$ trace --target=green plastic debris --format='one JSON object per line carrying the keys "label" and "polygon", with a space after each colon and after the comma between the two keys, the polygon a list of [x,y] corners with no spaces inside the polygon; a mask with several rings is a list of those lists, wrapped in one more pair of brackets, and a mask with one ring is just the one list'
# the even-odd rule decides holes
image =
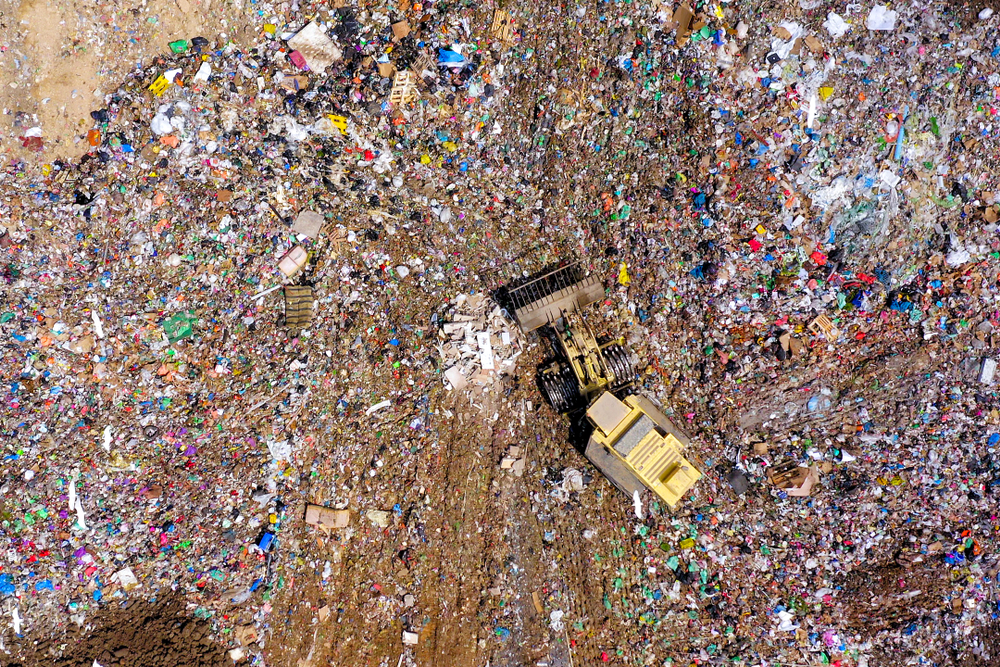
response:
{"label": "green plastic debris", "polygon": [[939,206],[946,208],[953,208],[959,206],[960,202],[949,195],[944,199],[940,199],[930,194],[929,199]]}
{"label": "green plastic debris", "polygon": [[178,40],[167,44],[173,53],[178,54],[184,53],[188,48],[188,42],[185,40]]}
{"label": "green plastic debris", "polygon": [[193,323],[198,319],[193,313],[187,312],[183,312],[175,315],[164,321],[162,325],[164,331],[167,336],[168,340],[171,344],[193,335]]}

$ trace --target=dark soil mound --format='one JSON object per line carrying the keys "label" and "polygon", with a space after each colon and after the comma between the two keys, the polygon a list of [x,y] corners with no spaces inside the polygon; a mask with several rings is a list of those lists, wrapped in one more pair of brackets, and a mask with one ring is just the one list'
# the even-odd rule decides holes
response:
{"label": "dark soil mound", "polygon": [[8,667],[92,667],[95,660],[103,667],[224,667],[232,664],[224,649],[217,644],[211,635],[211,623],[185,615],[183,604],[176,600],[151,602],[131,602],[127,608],[109,609],[101,612],[82,628],[72,627],[63,637],[41,640],[25,652],[27,656],[20,662],[11,663]]}

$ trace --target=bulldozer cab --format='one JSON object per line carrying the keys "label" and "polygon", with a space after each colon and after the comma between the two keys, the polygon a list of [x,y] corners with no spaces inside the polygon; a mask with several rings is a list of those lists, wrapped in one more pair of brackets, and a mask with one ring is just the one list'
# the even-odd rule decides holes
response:
{"label": "bulldozer cab", "polygon": [[584,455],[613,483],[628,495],[645,486],[673,508],[703,475],[695,466],[683,456],[683,450],[690,441],[649,400],[639,396],[629,396],[623,401],[606,391],[587,410],[587,418],[595,427]]}

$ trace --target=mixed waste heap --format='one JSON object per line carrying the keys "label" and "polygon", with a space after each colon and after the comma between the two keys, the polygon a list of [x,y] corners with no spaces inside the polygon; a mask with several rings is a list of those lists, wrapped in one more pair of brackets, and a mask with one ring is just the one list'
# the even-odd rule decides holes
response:
{"label": "mixed waste heap", "polygon": [[[57,141],[31,112],[4,113],[0,130],[17,144],[0,167],[0,355],[1,361],[0,664],[133,666],[132,627],[150,626],[148,654],[164,664],[339,665],[980,665],[1000,654],[997,557],[1000,417],[995,375],[999,325],[1000,22],[991,3],[686,3],[260,2],[239,9],[239,24],[173,41],[93,99],[92,122],[75,130],[76,159],[54,159]],[[518,321],[509,286],[572,257],[591,280],[586,320],[600,344],[615,339],[605,372],[629,377],[639,409],[608,378],[567,418],[548,402],[568,385],[536,374],[554,360],[549,338]],[[592,427],[610,452],[632,407],[664,443],[674,427],[675,503],[647,484],[624,495],[584,457]],[[4,72],[24,56],[3,45]]]}

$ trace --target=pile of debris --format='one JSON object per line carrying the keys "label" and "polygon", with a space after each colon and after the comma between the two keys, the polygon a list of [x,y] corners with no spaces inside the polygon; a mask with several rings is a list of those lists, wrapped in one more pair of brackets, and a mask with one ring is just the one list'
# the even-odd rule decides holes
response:
{"label": "pile of debris", "polygon": [[473,385],[481,387],[489,386],[505,375],[512,375],[518,358],[523,350],[519,329],[502,308],[485,294],[460,295],[450,302],[443,318],[439,335],[443,342],[439,344],[438,349],[445,366],[445,382],[449,389],[461,390]]}

